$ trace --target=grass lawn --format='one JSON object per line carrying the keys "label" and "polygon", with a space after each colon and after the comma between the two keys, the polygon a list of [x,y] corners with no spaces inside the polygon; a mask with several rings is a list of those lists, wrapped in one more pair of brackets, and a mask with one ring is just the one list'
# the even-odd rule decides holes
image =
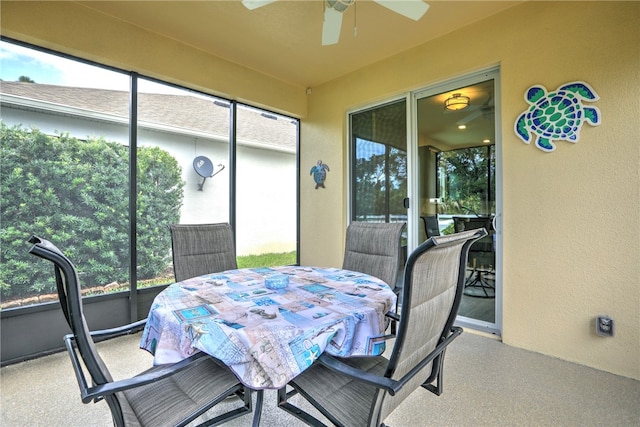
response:
{"label": "grass lawn", "polygon": [[286,253],[270,253],[257,255],[241,256],[237,256],[237,262],[238,268],[250,268],[263,267],[287,265],[297,264],[296,251]]}

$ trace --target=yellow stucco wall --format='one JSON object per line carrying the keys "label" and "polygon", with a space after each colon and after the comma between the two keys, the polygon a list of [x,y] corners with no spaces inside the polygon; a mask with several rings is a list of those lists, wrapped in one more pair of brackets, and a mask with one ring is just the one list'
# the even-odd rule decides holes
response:
{"label": "yellow stucco wall", "polygon": [[[543,2],[527,3],[315,89],[309,99],[307,120],[302,124],[302,263],[340,265],[345,227],[346,177],[345,113],[348,109],[495,65],[501,68],[504,245],[503,342],[633,378],[640,378],[640,145],[637,131],[640,119],[640,2]],[[589,82],[601,98],[596,104],[603,116],[601,127],[583,126],[578,144],[559,141],[555,153],[546,153],[519,140],[513,132],[514,121],[528,106],[522,96],[532,84],[543,84],[551,91],[564,83],[578,80]],[[321,158],[332,168],[324,191],[313,190],[304,171]],[[592,320],[598,314],[609,314],[616,322],[615,338],[596,337]]]}
{"label": "yellow stucco wall", "polygon": [[[342,260],[346,217],[346,110],[499,64],[501,69],[502,139],[504,214],[504,276],[503,341],[510,344],[640,380],[640,144],[637,136],[640,114],[640,2],[530,2],[317,88],[308,96],[300,89],[194,49],[135,28],[72,3],[2,2],[0,31],[6,36],[197,89],[302,117],[301,134],[301,263],[339,266]],[[603,115],[601,127],[584,126],[578,144],[559,141],[557,151],[548,154],[520,141],[513,132],[513,122],[527,106],[522,95],[531,84],[543,84],[550,90],[575,79],[589,82],[601,97],[596,104]],[[592,318],[598,314],[609,314],[617,321],[615,338],[599,338],[593,333]],[[308,171],[320,158],[331,167],[324,190],[314,190]]]}

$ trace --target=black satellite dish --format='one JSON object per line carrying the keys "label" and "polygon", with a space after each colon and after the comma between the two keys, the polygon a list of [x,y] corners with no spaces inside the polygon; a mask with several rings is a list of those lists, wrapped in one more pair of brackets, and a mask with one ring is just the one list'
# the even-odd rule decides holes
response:
{"label": "black satellite dish", "polygon": [[219,170],[214,173],[214,167],[212,161],[208,157],[204,156],[197,156],[193,161],[193,165],[195,172],[203,178],[203,182],[198,184],[198,190],[202,191],[205,182],[207,178],[211,178],[224,169],[224,165],[220,164],[218,166]]}

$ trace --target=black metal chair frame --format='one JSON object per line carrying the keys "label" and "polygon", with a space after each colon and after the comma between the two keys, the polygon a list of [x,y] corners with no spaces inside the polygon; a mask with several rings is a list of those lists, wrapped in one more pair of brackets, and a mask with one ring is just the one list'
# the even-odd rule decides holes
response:
{"label": "black metal chair frame", "polygon": [[[471,270],[465,282],[465,295],[482,298],[495,298],[495,251],[493,248],[493,242],[480,241],[472,245],[469,252],[472,259],[470,270]],[[458,232],[473,229],[486,228],[489,234],[481,240],[489,239],[493,239],[493,232],[491,224],[491,217],[480,217],[453,217],[455,231]],[[482,265],[478,266],[477,259],[471,254],[483,254],[490,253],[494,260],[489,266]],[[473,292],[473,289],[479,289],[482,293]],[[486,250],[487,245],[492,246],[491,250]],[[472,222],[471,228],[467,225]],[[492,279],[488,276],[494,276]]]}
{"label": "black metal chair frame", "polygon": [[426,237],[428,238],[440,235],[439,224],[437,215],[426,215],[421,217],[422,221],[423,219]]}
{"label": "black metal chair frame", "polygon": [[[174,364],[166,365],[127,379],[113,381],[95,347],[94,338],[102,340],[138,332],[144,328],[147,319],[117,328],[90,332],[82,311],[82,299],[76,269],[70,260],[53,243],[33,235],[28,241],[34,245],[30,248],[29,253],[52,262],[54,266],[58,294],[61,308],[72,333],[63,337],[80,390],[82,403],[97,402],[104,399],[110,408],[114,424],[120,427],[126,424],[118,393],[155,383],[178,373],[208,359],[223,367],[225,367],[205,353],[199,352],[188,358]],[[252,411],[251,391],[238,381],[235,385],[219,394],[217,398],[187,416],[178,426],[185,426],[228,397],[237,396],[243,402],[241,406],[204,422],[198,426],[217,425],[248,413]],[[262,406],[262,393],[259,391],[253,425],[258,425]],[[90,386],[83,370],[83,365],[91,376],[92,386]]]}
{"label": "black metal chair frame", "polygon": [[[412,278],[413,266],[420,255],[436,246],[435,238],[430,238],[418,247],[409,257],[405,268],[404,279],[402,311],[400,316],[394,316],[399,322],[398,333],[395,337],[395,343],[384,376],[377,375],[356,368],[345,363],[338,358],[325,353],[320,356],[315,363],[319,363],[332,370],[354,379],[373,386],[394,396],[412,379],[431,362],[431,372],[427,379],[422,383],[422,387],[438,396],[443,392],[443,366],[445,352],[449,344],[463,332],[462,328],[453,325],[458,312],[463,293],[466,274],[466,265],[469,248],[473,243],[487,234],[486,230],[478,229],[471,233],[472,237],[465,242],[460,253],[458,276],[453,304],[436,348],[400,379],[391,379],[400,359],[404,341],[412,339],[406,325],[411,314],[410,305],[413,283]],[[278,390],[278,406],[309,425],[319,427],[327,427],[321,421],[288,401],[293,396],[299,393],[336,426],[342,425],[339,421],[303,390],[296,387],[294,379],[289,385],[293,388],[289,391],[285,388]]]}

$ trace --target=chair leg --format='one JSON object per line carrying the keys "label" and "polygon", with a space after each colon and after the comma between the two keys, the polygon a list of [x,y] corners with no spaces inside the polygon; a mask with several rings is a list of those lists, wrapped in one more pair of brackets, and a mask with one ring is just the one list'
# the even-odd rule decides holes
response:
{"label": "chair leg", "polygon": [[[428,381],[422,384],[422,387],[431,392],[437,396],[441,395],[443,391],[443,372],[444,358],[446,349],[433,361],[434,365],[438,369],[437,374],[435,380],[430,383]],[[436,385],[432,384],[435,381]]]}
{"label": "chair leg", "polygon": [[[243,405],[223,414],[219,415],[200,424],[196,427],[206,427],[219,425],[228,421],[246,414],[252,411],[251,391],[244,387],[240,387],[235,392],[236,396],[243,401]],[[234,394],[230,394],[229,396],[233,396]]]}
{"label": "chair leg", "polygon": [[261,416],[263,403],[263,397],[264,393],[263,390],[257,390],[256,403],[253,420],[252,426],[254,427],[258,427],[260,423]]}
{"label": "chair leg", "polygon": [[[476,260],[474,257],[473,262],[473,268],[471,273],[465,282],[465,295],[474,297],[487,298],[495,298],[495,285],[492,285],[484,276],[483,278],[483,273],[487,273],[491,271],[484,271],[483,267],[478,268],[476,264]],[[481,289],[484,295],[475,293],[472,293],[468,291],[469,288],[476,289]]]}
{"label": "chair leg", "polygon": [[315,427],[328,427],[323,423],[314,417],[296,406],[288,402],[288,398],[289,398],[299,393],[297,390],[293,389],[289,392],[286,391],[286,386],[277,391],[277,401],[278,407],[306,423],[308,425]]}

